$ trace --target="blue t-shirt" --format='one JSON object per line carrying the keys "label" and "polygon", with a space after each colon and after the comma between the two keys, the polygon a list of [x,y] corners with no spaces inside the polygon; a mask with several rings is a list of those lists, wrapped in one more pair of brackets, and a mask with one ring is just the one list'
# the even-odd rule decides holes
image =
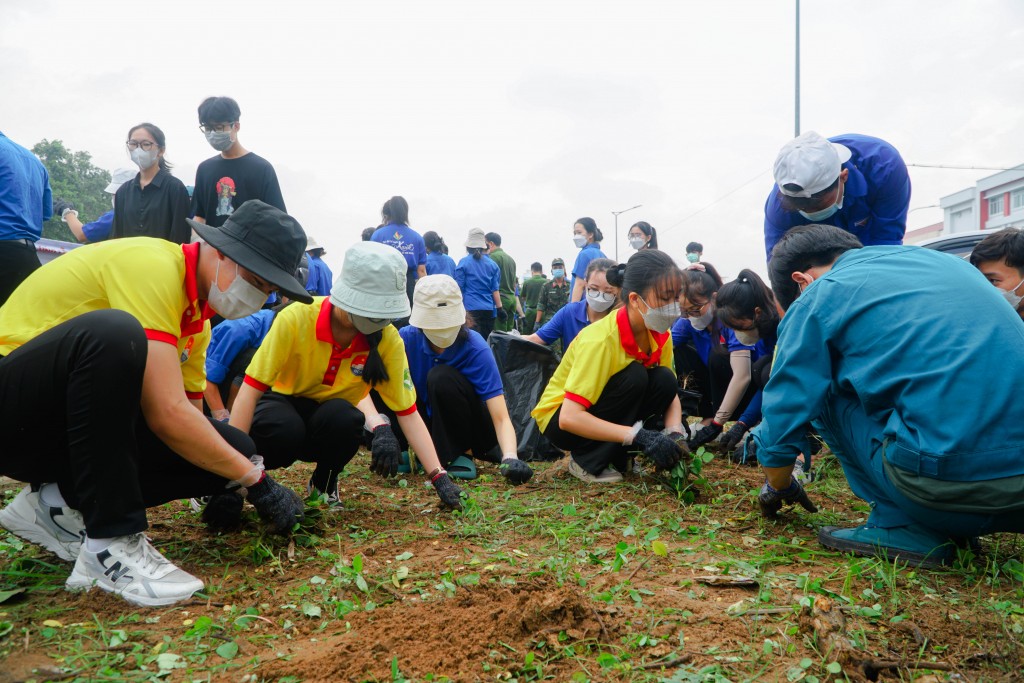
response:
{"label": "blue t-shirt", "polygon": [[333,275],[328,265],[319,258],[308,256],[307,260],[309,267],[309,273],[305,288],[307,291],[312,292],[314,296],[329,296],[333,283]]}
{"label": "blue t-shirt", "polygon": [[385,244],[396,248],[406,259],[411,277],[416,280],[417,266],[426,264],[426,249],[421,235],[407,225],[392,223],[377,229],[371,238],[372,241]]}
{"label": "blue t-shirt", "polygon": [[772,190],[766,202],[764,228],[766,252],[769,259],[773,247],[790,228],[815,223],[832,225],[851,232],[865,245],[899,245],[903,242],[911,192],[911,184],[906,166],[899,153],[892,145],[880,139],[863,135],[848,134],[828,138],[833,142],[842,144],[851,150],[851,158],[841,167],[850,170],[844,190],[843,207],[829,218],[811,222],[796,211],[790,212],[782,208],[777,185]]}
{"label": "blue t-shirt", "polygon": [[[760,421],[763,398],[763,390],[758,390],[751,399],[739,420],[750,428]],[[759,338],[755,345],[751,346],[740,345],[739,348],[749,349],[751,353],[751,364],[764,357],[772,355],[778,339],[774,335],[766,338]]]}
{"label": "blue t-shirt", "polygon": [[205,367],[207,380],[218,385],[225,380],[231,365],[240,352],[248,348],[258,348],[268,332],[276,314],[272,310],[264,309],[240,319],[226,320],[212,328],[211,338],[207,351]]}
{"label": "blue t-shirt", "polygon": [[563,350],[567,348],[583,328],[590,324],[587,312],[587,304],[585,299],[580,301],[567,304],[554,314],[551,319],[535,333],[547,344],[549,345],[561,337]]}
{"label": "blue t-shirt", "polygon": [[83,224],[82,229],[84,235],[89,242],[96,242],[105,240],[110,236],[113,225],[114,211],[112,210],[105,213],[92,222]]}
{"label": "blue t-shirt", "polygon": [[572,277],[570,281],[570,295],[573,290],[575,279],[585,279],[587,268],[590,262],[596,258],[606,258],[605,254],[601,251],[598,243],[593,242],[582,247],[575,261],[572,271]]}
{"label": "blue t-shirt", "polygon": [[398,331],[404,342],[411,376],[415,387],[418,400],[424,404],[428,416],[431,412],[427,382],[429,371],[436,365],[448,365],[464,376],[474,388],[482,402],[503,394],[503,387],[495,359],[487,343],[480,334],[473,330],[467,330],[469,336],[464,340],[456,340],[455,344],[438,354],[432,349],[428,340],[420,329],[412,326],[405,326]]}
{"label": "blue t-shirt", "polygon": [[52,198],[47,171],[38,158],[30,151],[0,133],[0,240],[28,239],[34,242],[41,238],[42,224],[52,216]]}
{"label": "blue t-shirt", "polygon": [[441,252],[428,252],[426,259],[426,270],[428,275],[443,274],[455,278],[456,265],[454,260],[448,255]]}
{"label": "blue t-shirt", "polygon": [[454,278],[462,291],[465,308],[470,311],[490,310],[496,312],[496,308],[492,294],[499,289],[500,269],[496,263],[485,255],[477,259],[470,254],[461,259],[456,269]]}

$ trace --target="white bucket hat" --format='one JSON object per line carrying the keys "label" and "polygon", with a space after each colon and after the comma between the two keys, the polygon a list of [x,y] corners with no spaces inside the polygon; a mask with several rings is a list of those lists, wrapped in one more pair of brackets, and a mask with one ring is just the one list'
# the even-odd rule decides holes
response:
{"label": "white bucket hat", "polygon": [[350,313],[370,318],[402,318],[409,315],[410,308],[406,292],[406,275],[408,268],[406,260],[398,250],[390,246],[375,242],[360,242],[346,251],[342,269],[332,288],[330,298],[332,304]]}
{"label": "white bucket hat", "polygon": [[138,168],[118,168],[113,172],[111,182],[105,187],[104,192],[111,194],[115,194],[118,189],[126,182],[130,181],[139,173]]}
{"label": "white bucket hat", "polygon": [[424,276],[416,282],[409,324],[421,329],[432,330],[449,329],[464,324],[466,319],[466,311],[463,304],[462,292],[453,278],[444,274]]}
{"label": "white bucket hat", "polygon": [[307,235],[307,240],[306,251],[309,251],[317,249],[323,249],[323,248],[312,235]]}
{"label": "white bucket hat", "polygon": [[484,231],[479,228],[474,228],[469,231],[467,239],[465,243],[465,247],[470,248],[487,248],[486,240]]}
{"label": "white bucket hat", "polygon": [[[781,194],[793,197],[807,198],[831,186],[839,176],[842,164],[851,158],[851,150],[843,145],[831,142],[814,131],[808,131],[793,139],[781,149],[774,164],[774,178]],[[800,189],[786,189],[787,185],[795,186]]]}

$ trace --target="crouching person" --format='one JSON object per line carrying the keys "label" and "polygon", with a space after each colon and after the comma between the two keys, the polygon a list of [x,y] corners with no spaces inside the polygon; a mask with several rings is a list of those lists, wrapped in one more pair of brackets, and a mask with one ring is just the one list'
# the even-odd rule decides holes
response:
{"label": "crouching person", "polygon": [[621,288],[622,308],[582,330],[570,346],[532,413],[544,435],[561,449],[570,451],[569,472],[587,483],[621,482],[630,450],[641,450],[659,469],[670,469],[682,456],[683,427],[676,378],[672,370],[672,343],[669,330],[680,315],[679,297],[682,286],[681,273],[667,253],[645,249],[633,255],[625,265],[617,265],[606,272],[608,285]]}
{"label": "crouching person", "polygon": [[[461,507],[461,492],[440,465],[431,438],[417,410],[416,397],[403,344],[391,320],[408,317],[410,309],[406,291],[406,260],[395,248],[374,242],[362,242],[346,251],[342,272],[332,288],[331,297],[314,297],[312,306],[292,305],[280,312],[246,372],[246,376],[233,405],[229,424],[251,434],[268,469],[286,467],[300,459],[317,463],[309,483],[309,492],[325,495],[332,504],[338,503],[337,477],[363,443],[364,414],[358,406],[373,387],[397,416],[397,421],[411,442],[442,502],[451,507]],[[374,457],[389,462],[380,470],[396,474],[401,452],[389,427],[383,424],[374,431]],[[223,500],[213,499],[209,506],[223,506]]]}
{"label": "crouching person", "polygon": [[70,589],[101,588],[145,607],[184,601],[204,584],[163,557],[146,538],[146,508],[172,500],[243,488],[261,516],[278,531],[287,532],[302,516],[302,502],[295,493],[277,484],[250,460],[256,449],[246,435],[205,418],[187,399],[182,378],[180,342],[203,332],[205,321],[216,312],[229,319],[256,312],[271,291],[281,289],[298,298],[308,297],[291,276],[304,248],[305,236],[295,219],[259,201],[243,204],[221,228],[192,224],[206,243],[180,245],[148,237],[129,238],[86,246],[65,255],[28,277],[0,310],[0,423],[6,441],[0,452],[0,474],[31,483],[0,514],[0,525],[75,564],[66,585]]}

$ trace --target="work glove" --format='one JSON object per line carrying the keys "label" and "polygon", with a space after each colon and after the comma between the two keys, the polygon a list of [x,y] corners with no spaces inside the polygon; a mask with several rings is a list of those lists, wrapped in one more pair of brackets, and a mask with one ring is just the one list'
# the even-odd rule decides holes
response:
{"label": "work glove", "polygon": [[499,469],[503,476],[513,485],[520,485],[529,481],[533,477],[533,472],[527,463],[515,458],[510,457],[502,459]]}
{"label": "work glove", "polygon": [[389,424],[382,424],[374,428],[371,445],[371,471],[384,477],[393,477],[397,475],[401,457],[401,448],[398,440]]}
{"label": "work glove", "polygon": [[62,199],[53,200],[53,216],[62,217],[64,211],[69,209],[74,210],[75,208],[73,203]]}
{"label": "work glove", "polygon": [[264,472],[257,483],[247,488],[247,499],[253,504],[262,520],[266,521],[275,533],[284,534],[290,533],[296,523],[301,522],[304,518],[304,504],[300,497],[292,490],[276,482]]}
{"label": "work glove", "polygon": [[458,510],[462,509],[462,501],[463,492],[451,479],[446,472],[442,471],[431,480],[431,483],[435,489],[439,498],[445,506]]}
{"label": "work glove", "polygon": [[692,438],[688,440],[687,444],[690,450],[694,451],[698,448],[710,442],[722,433],[723,429],[722,425],[713,420],[710,424],[700,428]]}
{"label": "work glove", "polygon": [[681,458],[683,453],[679,444],[669,436],[653,430],[640,429],[633,438],[633,443],[640,446],[645,456],[660,470],[669,470],[677,464]]}
{"label": "work glove", "polygon": [[738,421],[718,439],[722,448],[727,452],[733,451],[742,441],[748,429],[747,425],[742,422]]}
{"label": "work glove", "polygon": [[497,309],[496,315],[498,320],[503,322],[508,319],[508,314],[503,307]]}
{"label": "work glove", "polygon": [[762,487],[758,496],[758,502],[762,516],[768,519],[777,520],[777,516],[783,505],[792,505],[799,504],[806,510],[810,512],[818,512],[817,508],[809,498],[802,486],[796,478],[791,478],[791,483],[788,488],[781,490],[774,489],[766,480]]}
{"label": "work glove", "polygon": [[241,515],[244,503],[243,497],[236,491],[225,492],[210,497],[202,511],[201,516],[202,521],[212,529],[217,530],[227,530],[237,528],[241,523]]}

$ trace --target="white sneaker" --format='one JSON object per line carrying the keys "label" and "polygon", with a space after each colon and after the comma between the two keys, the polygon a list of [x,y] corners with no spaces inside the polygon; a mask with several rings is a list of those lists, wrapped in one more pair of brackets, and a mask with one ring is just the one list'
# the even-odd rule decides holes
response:
{"label": "white sneaker", "polygon": [[204,508],[210,500],[212,496],[203,496],[199,497],[194,497],[189,499],[189,505],[192,511],[197,514],[201,513]]}
{"label": "white sneaker", "polygon": [[610,467],[607,468],[597,475],[591,474],[584,469],[570,456],[568,468],[569,473],[581,480],[587,483],[597,483],[601,484],[608,483],[615,483],[623,481],[623,477],[621,473]]}
{"label": "white sneaker", "polygon": [[339,508],[343,507],[338,493],[337,484],[333,487],[333,490],[326,493],[324,493],[312,486],[311,481],[307,483],[307,498],[312,497],[321,497],[325,499],[326,505],[329,508]]}
{"label": "white sneaker", "polygon": [[116,538],[107,549],[94,554],[83,545],[71,574],[66,583],[67,590],[88,590],[94,587],[119,595],[133,604],[144,606],[160,606],[169,605],[187,599],[205,586],[202,581],[175,566],[153,547],[144,532]]}
{"label": "white sneaker", "polygon": [[26,486],[19,493],[0,513],[0,524],[11,532],[22,538],[45,548],[64,560],[75,561],[85,535],[85,525],[81,514],[76,510],[65,507],[48,506],[42,500],[39,492],[33,492],[30,486]]}

